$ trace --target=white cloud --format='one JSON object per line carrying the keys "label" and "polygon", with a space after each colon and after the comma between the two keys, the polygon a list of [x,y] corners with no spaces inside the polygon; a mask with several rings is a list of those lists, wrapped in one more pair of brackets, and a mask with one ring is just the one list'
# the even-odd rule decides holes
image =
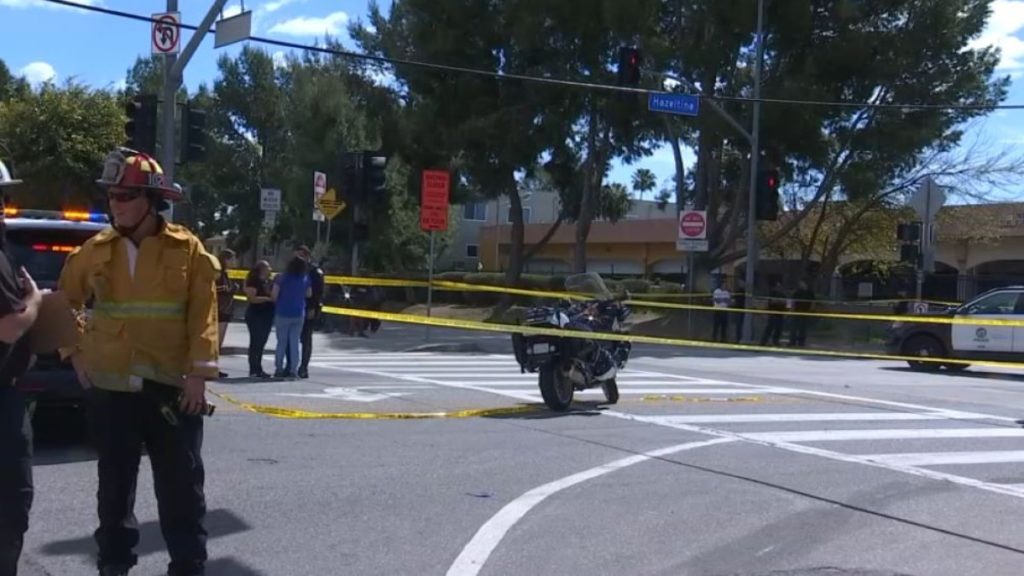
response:
{"label": "white cloud", "polygon": [[[21,8],[41,8],[56,9],[77,10],[79,9],[42,0],[0,0],[0,7]],[[101,0],[75,0],[77,3],[92,6],[99,6],[104,4]]]}
{"label": "white cloud", "polygon": [[260,11],[261,10],[268,13],[273,13],[286,6],[295,2],[297,0],[273,0],[268,2],[260,7]]}
{"label": "white cloud", "polygon": [[287,57],[284,51],[277,51],[273,53],[272,58],[275,68],[281,68],[285,66],[287,62]]}
{"label": "white cloud", "polygon": [[46,62],[40,61],[30,63],[19,70],[19,74],[25,77],[28,82],[33,85],[37,85],[55,79],[57,74],[53,66]]}
{"label": "white cloud", "polygon": [[348,23],[349,17],[347,13],[338,11],[323,17],[298,17],[278,23],[271,27],[269,32],[292,36],[307,37],[314,37],[327,35],[334,36],[340,36],[343,31],[343,27]]}
{"label": "white cloud", "polygon": [[113,85],[113,89],[119,91],[127,89],[127,82],[125,78],[118,79],[120,80],[115,81]]}
{"label": "white cloud", "polygon": [[227,19],[236,16],[242,12],[242,7],[238,4],[234,4],[224,8],[222,12],[222,18]]}
{"label": "white cloud", "polygon": [[1024,28],[1024,0],[995,0],[992,4],[992,12],[985,29],[980,37],[968,46],[972,48],[995,46],[1001,49],[1001,56],[1000,69],[1008,70],[1024,68],[1024,41],[1016,35]]}

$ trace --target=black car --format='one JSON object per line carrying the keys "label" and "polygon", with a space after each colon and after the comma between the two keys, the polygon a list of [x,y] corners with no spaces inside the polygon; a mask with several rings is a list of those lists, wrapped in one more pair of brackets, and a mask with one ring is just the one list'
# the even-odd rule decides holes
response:
{"label": "black car", "polygon": [[910,316],[916,318],[954,318],[958,323],[904,321],[894,322],[888,329],[886,348],[888,353],[903,356],[922,356],[954,359],[959,361],[946,363],[907,361],[911,367],[918,370],[936,370],[943,367],[949,370],[962,370],[968,367],[971,360],[1010,361],[1024,361],[1024,327],[974,324],[970,320],[1011,320],[1024,321],[1024,286],[1007,286],[985,292],[965,304],[932,313],[917,314]]}
{"label": "black car", "polygon": [[[61,271],[69,253],[108,225],[106,215],[71,212],[20,210],[8,208],[5,214],[7,251],[15,268],[23,265],[41,289],[56,290]],[[56,353],[39,356],[31,369],[17,381],[17,386],[33,398],[37,408],[46,407],[78,407],[84,396],[75,374],[69,363],[62,362]]]}

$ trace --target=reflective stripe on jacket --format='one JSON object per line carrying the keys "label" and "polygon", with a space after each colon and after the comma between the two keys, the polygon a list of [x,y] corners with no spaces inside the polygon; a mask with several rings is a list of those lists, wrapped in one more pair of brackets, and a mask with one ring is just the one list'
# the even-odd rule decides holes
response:
{"label": "reflective stripe on jacket", "polygon": [[65,292],[73,308],[81,308],[92,299],[93,309],[78,345],[61,351],[64,358],[77,351],[82,352],[88,374],[95,387],[116,391],[137,390],[139,379],[144,378],[179,386],[187,374],[216,378],[218,374],[218,342],[216,282],[220,269],[219,261],[205,250],[200,241],[185,228],[167,223],[157,235],[145,239],[138,248],[134,274],[130,271],[126,239],[112,228],[103,230],[69,255],[59,281],[59,289]]}

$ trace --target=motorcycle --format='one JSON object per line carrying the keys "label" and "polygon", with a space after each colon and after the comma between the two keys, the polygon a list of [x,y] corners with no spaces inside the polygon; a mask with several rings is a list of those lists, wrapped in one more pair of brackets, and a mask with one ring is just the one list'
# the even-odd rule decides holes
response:
{"label": "motorcycle", "polygon": [[[580,336],[527,335],[516,333],[512,335],[513,352],[522,372],[537,373],[539,387],[545,404],[552,410],[561,412],[570,409],[575,392],[598,387],[602,388],[607,403],[616,404],[619,398],[616,375],[626,366],[632,346],[628,341],[595,340]],[[569,276],[565,282],[566,292],[587,294],[591,299],[575,302],[564,300],[552,306],[541,306],[528,309],[523,325],[529,326],[587,332],[626,333],[623,323],[632,312],[623,302],[629,296],[619,299],[612,296],[599,275],[591,273]]]}

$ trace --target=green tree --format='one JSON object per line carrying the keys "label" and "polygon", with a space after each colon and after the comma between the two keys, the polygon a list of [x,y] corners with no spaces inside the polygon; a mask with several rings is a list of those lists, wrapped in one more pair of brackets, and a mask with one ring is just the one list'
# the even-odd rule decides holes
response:
{"label": "green tree", "polygon": [[[762,95],[766,98],[880,103],[947,103],[966,107],[916,109],[840,106],[763,105],[761,131],[764,162],[782,169],[789,193],[801,197],[797,213],[764,235],[764,247],[780,241],[823,201],[855,202],[905,188],[900,184],[934,157],[958,146],[965,123],[1005,98],[1008,79],[993,77],[999,54],[994,49],[968,49],[970,42],[981,34],[990,11],[991,0],[935,2],[927,0],[863,1],[802,0],[768,3]],[[657,68],[667,70],[699,87],[706,103],[720,96],[749,95],[752,82],[754,7],[745,2],[731,1],[709,3],[691,0],[663,13],[662,27],[676,45],[659,52]],[[696,204],[709,210],[711,251],[703,263],[713,268],[744,256],[740,242],[745,228],[748,182],[749,146],[736,130],[705,105],[696,124],[697,134],[677,126],[670,141],[690,143],[698,150],[694,176]],[[728,100],[718,104],[749,127],[750,105]]]}
{"label": "green tree", "polygon": [[646,193],[654,190],[657,186],[657,179],[654,173],[650,169],[642,168],[636,170],[632,177],[632,189],[637,193],[640,200],[642,201]]}
{"label": "green tree", "polygon": [[105,90],[95,90],[69,80],[62,85],[47,84],[6,101],[0,101],[0,139],[9,149],[18,170],[18,176],[28,184],[16,190],[14,200],[18,204],[40,208],[58,209],[70,207],[89,208],[95,199],[95,180],[100,173],[104,156],[123,141],[124,117],[122,108],[112,93]]}
{"label": "green tree", "polygon": [[[404,104],[403,119],[408,134],[399,143],[411,165],[418,167],[447,167],[455,173],[455,199],[508,197],[512,216],[512,242],[506,280],[515,283],[522,271],[524,226],[517,173],[530,169],[555,142],[564,138],[564,125],[555,113],[560,111],[559,91],[513,81],[501,81],[468,74],[450,73],[400,66],[394,70]],[[539,73],[556,56],[544,36],[547,30],[533,2],[489,2],[481,0],[397,0],[386,19],[375,5],[371,5],[369,19],[373,33],[356,23],[349,29],[359,45],[370,53],[520,74]]]}

